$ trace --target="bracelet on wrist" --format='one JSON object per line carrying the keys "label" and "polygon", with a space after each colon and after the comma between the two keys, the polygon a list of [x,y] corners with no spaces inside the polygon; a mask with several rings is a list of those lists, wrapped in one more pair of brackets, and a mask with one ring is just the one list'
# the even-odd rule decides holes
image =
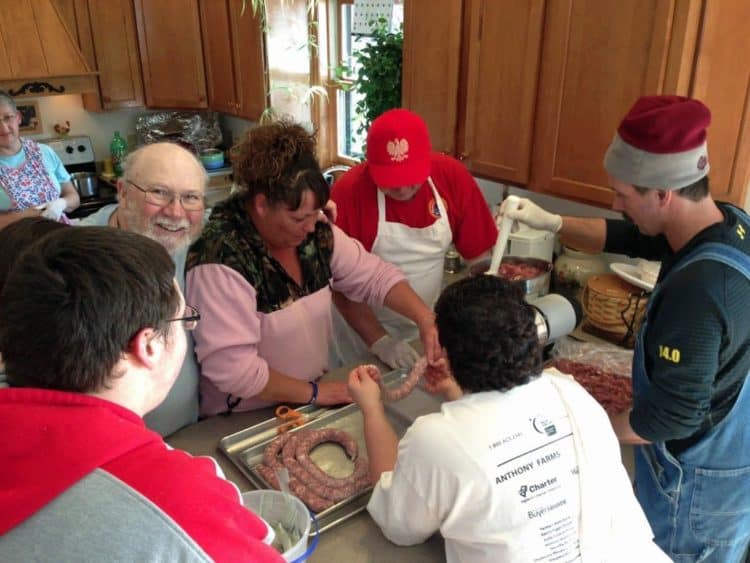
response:
{"label": "bracelet on wrist", "polygon": [[314,381],[310,381],[309,384],[311,385],[312,389],[312,394],[310,399],[307,404],[313,405],[316,404],[318,393],[318,383]]}

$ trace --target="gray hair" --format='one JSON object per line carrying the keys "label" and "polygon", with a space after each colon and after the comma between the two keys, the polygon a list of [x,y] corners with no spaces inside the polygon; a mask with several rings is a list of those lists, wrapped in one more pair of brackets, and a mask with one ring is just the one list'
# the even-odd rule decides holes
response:
{"label": "gray hair", "polygon": [[17,111],[17,107],[16,103],[14,99],[7,91],[0,89],[0,104],[5,104],[12,108],[13,111]]}
{"label": "gray hair", "polygon": [[176,143],[166,142],[143,145],[128,154],[122,164],[122,178],[127,180],[129,176],[128,171],[136,165],[143,152],[156,145],[171,145],[182,150],[192,158],[198,170],[200,170],[201,184],[203,191],[207,188],[208,180],[208,175],[205,168],[202,163],[195,154]]}

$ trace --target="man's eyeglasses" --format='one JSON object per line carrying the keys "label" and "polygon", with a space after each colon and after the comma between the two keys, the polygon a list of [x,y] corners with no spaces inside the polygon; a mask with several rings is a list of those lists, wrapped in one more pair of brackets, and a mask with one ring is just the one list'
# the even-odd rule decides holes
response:
{"label": "man's eyeglasses", "polygon": [[1,116],[0,117],[0,121],[3,125],[8,126],[9,126],[15,123],[17,119],[17,113],[13,113],[15,114],[8,114]]}
{"label": "man's eyeglasses", "polygon": [[201,319],[199,311],[195,308],[191,306],[186,304],[185,307],[184,316],[176,318],[170,319],[166,322],[175,322],[182,321],[183,325],[186,330],[192,330],[196,328],[199,320]]}
{"label": "man's eyeglasses", "polygon": [[165,207],[171,204],[176,197],[185,211],[195,211],[202,210],[205,205],[204,197],[200,194],[194,193],[177,194],[167,189],[158,187],[144,188],[135,183],[130,180],[125,180],[130,184],[145,194],[145,199],[147,203],[161,207]]}

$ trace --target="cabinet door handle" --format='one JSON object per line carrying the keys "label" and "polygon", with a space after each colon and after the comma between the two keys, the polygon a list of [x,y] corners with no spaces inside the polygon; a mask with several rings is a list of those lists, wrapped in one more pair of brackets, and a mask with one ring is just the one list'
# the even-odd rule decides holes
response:
{"label": "cabinet door handle", "polygon": [[469,157],[469,154],[464,152],[462,152],[458,154],[457,158],[459,161],[463,161]]}

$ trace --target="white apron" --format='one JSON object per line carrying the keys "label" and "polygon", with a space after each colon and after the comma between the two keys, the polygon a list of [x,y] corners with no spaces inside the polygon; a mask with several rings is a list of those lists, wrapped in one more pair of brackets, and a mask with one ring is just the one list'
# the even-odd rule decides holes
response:
{"label": "white apron", "polygon": [[[378,224],[376,237],[371,252],[400,268],[414,290],[431,309],[441,291],[444,266],[444,256],[452,241],[452,235],[446,209],[432,179],[428,177],[428,182],[437,206],[440,216],[432,225],[422,228],[413,228],[397,222],[386,222],[385,195],[377,189],[378,215]],[[367,358],[370,354],[367,346],[333,306],[333,341],[331,349],[331,366],[341,366]],[[418,330],[410,320],[384,307],[375,308],[374,312],[386,331],[395,338],[409,340],[418,337]]]}

